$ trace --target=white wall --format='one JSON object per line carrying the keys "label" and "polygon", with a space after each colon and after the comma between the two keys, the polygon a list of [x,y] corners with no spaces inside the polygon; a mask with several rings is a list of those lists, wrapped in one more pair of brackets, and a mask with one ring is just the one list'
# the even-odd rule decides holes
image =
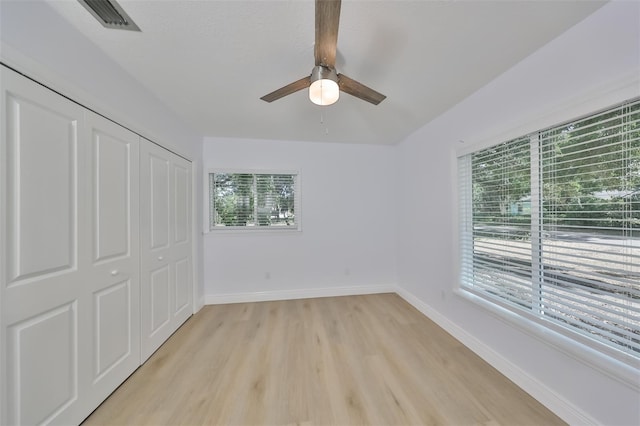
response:
{"label": "white wall", "polygon": [[640,378],[637,371],[606,357],[591,354],[588,348],[570,344],[556,335],[513,325],[510,320],[492,314],[484,307],[453,292],[457,281],[455,162],[456,152],[499,142],[606,107],[621,101],[640,95],[640,2],[614,2],[608,4],[479,91],[412,135],[399,145],[398,166],[403,209],[398,234],[398,266],[400,293],[559,415],[573,423],[640,424]]}
{"label": "white wall", "polygon": [[395,184],[395,147],[386,146],[333,144],[255,140],[223,139],[206,138],[204,143],[203,157],[206,168],[276,170],[298,170],[301,181],[301,232],[266,232],[222,233],[213,231],[205,236],[204,252],[206,300],[211,303],[232,301],[276,299],[391,290],[396,282],[395,248],[398,207],[393,205],[397,188]]}
{"label": "white wall", "polygon": [[[38,1],[0,1],[0,58],[2,62],[54,89],[163,146],[194,161],[197,175],[202,168],[200,158],[202,135],[186,125],[154,96],[80,33],[45,2]],[[198,186],[195,190],[197,205],[197,221],[201,222],[201,184],[202,180],[198,174],[195,181]],[[197,298],[202,304],[202,271],[200,270],[197,285]],[[201,232],[194,235],[198,249],[202,247]],[[195,257],[201,262],[201,249]]]}
{"label": "white wall", "polygon": [[[593,366],[603,360],[580,356],[559,343],[559,348],[545,344],[535,331],[524,331],[451,292],[456,283],[454,157],[460,146],[497,142],[613,104],[640,92],[640,28],[640,3],[614,1],[418,132],[396,147],[319,144],[292,142],[207,139],[201,151],[201,138],[42,1],[0,2],[0,59],[144,135],[195,160],[197,168],[299,169],[302,180],[303,232],[291,234],[209,234],[204,237],[204,293],[209,301],[227,301],[245,298],[277,298],[385,290],[399,282],[400,292],[543,402],[570,421],[610,424],[639,424],[638,390],[631,385],[637,375],[618,380],[614,363],[599,369]],[[194,194],[200,204],[203,198],[201,187]],[[400,201],[393,210],[389,201]]]}
{"label": "white wall", "polygon": [[183,155],[192,157],[199,152],[202,136],[187,126],[152,94],[101,51],[44,1],[0,1],[0,39],[2,43],[0,53],[3,62],[34,78],[75,99],[89,104],[87,106],[152,139]]}

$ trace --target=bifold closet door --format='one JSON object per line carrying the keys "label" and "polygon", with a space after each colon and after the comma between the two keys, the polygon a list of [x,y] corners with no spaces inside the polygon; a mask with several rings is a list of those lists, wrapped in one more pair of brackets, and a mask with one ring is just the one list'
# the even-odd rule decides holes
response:
{"label": "bifold closet door", "polygon": [[191,188],[191,163],[165,149],[141,138],[140,164],[141,180],[141,315],[142,332],[141,341],[142,361],[146,360],[193,312],[192,299]]}
{"label": "bifold closet door", "polygon": [[2,424],[74,423],[82,420],[81,383],[90,358],[84,355],[87,349],[85,345],[90,326],[85,320],[88,312],[86,293],[83,289],[87,276],[81,266],[87,262],[88,247],[84,234],[87,204],[84,195],[86,145],[81,142],[84,109],[58,95],[2,67],[1,71],[2,95],[2,139],[0,157],[2,204],[1,236],[2,245],[2,346]]}
{"label": "bifold closet door", "polygon": [[0,377],[1,395],[0,424],[75,424],[80,422],[140,364],[139,321],[138,137],[55,93],[1,66],[2,93],[0,167],[0,302]]}
{"label": "bifold closet door", "polygon": [[139,230],[139,136],[122,127],[91,112],[87,112],[85,123],[87,134],[83,139],[88,145],[88,162],[89,175],[85,184],[90,186],[88,231],[87,235],[90,257],[84,284],[85,291],[89,292],[91,335],[91,357],[90,370],[86,375],[85,390],[90,399],[89,404],[96,407],[140,365],[140,281]]}

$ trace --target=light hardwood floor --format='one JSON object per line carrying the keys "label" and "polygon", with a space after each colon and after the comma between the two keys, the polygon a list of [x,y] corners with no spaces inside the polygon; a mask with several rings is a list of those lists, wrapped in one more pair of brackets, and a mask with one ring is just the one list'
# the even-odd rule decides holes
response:
{"label": "light hardwood floor", "polygon": [[282,425],[286,424],[333,425],[375,424],[382,425],[543,425],[564,424],[560,419],[395,294],[372,295],[206,306],[189,320],[142,366],[86,420],[85,425],[197,425]]}

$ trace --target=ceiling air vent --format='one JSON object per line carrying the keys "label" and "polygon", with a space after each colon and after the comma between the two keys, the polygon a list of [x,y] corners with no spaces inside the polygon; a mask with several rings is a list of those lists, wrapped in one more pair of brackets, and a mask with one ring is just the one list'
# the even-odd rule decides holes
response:
{"label": "ceiling air vent", "polygon": [[136,31],[141,31],[139,28],[122,8],[115,0],[78,0],[105,28],[120,29]]}

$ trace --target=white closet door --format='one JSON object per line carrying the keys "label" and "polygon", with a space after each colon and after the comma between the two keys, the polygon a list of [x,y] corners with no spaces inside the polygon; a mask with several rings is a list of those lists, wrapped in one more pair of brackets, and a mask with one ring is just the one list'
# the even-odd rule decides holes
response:
{"label": "white closet door", "polygon": [[89,151],[88,167],[90,171],[86,184],[90,186],[90,196],[88,244],[91,257],[84,289],[90,292],[91,314],[91,361],[87,375],[86,389],[95,407],[103,400],[140,365],[140,337],[139,224],[139,137],[126,129],[93,113],[87,112],[86,121],[87,136],[83,140],[87,143]]}
{"label": "white closet door", "polygon": [[2,424],[78,423],[84,418],[81,384],[84,378],[86,342],[89,324],[81,320],[89,310],[83,289],[89,277],[81,271],[89,249],[81,236],[87,205],[83,197],[85,169],[83,165],[86,145],[81,142],[83,110],[72,102],[2,67],[0,71],[2,92],[0,171],[1,204],[0,237],[2,254],[1,283],[1,348]]}
{"label": "white closet door", "polygon": [[189,161],[177,156],[173,156],[172,163],[173,190],[172,207],[174,213],[172,219],[173,227],[171,236],[172,240],[172,254],[175,267],[174,273],[175,281],[174,297],[172,308],[173,321],[176,329],[193,314],[192,264],[192,226],[191,222],[192,214],[192,203],[191,194],[192,182],[191,169],[192,165]]}
{"label": "white closet door", "polygon": [[141,139],[141,230],[141,338],[142,360],[146,359],[192,314],[191,238],[191,164],[180,157],[148,141]]}
{"label": "white closet door", "polygon": [[0,167],[0,320],[0,424],[75,424],[83,420],[140,364],[139,275],[139,173],[138,136],[86,110],[57,94],[3,67],[1,71],[2,93]]}

